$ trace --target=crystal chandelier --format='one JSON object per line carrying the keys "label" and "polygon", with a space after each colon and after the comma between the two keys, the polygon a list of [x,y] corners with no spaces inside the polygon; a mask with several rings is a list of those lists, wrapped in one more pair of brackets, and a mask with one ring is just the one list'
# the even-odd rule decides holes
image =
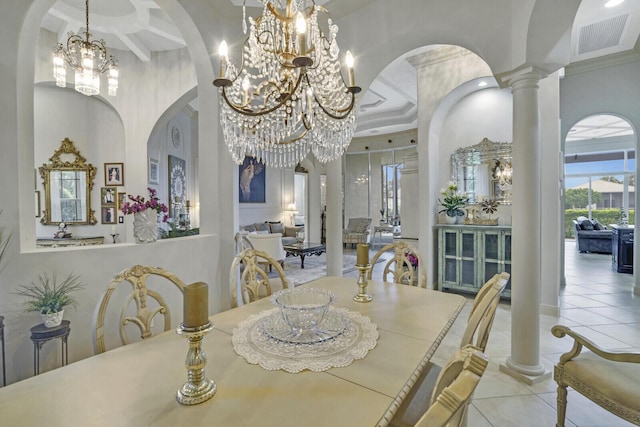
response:
{"label": "crystal chandelier", "polygon": [[118,73],[117,60],[112,56],[107,57],[106,46],[104,40],[90,40],[91,35],[89,31],[89,0],[86,0],[86,25],[83,37],[70,31],[66,48],[59,42],[53,54],[53,73],[57,86],[66,88],[66,64],[75,70],[75,90],[87,96],[100,94],[100,75],[108,71],[108,96],[115,96],[118,88]]}
{"label": "crystal chandelier", "polygon": [[[362,90],[354,84],[353,57],[348,51],[344,57],[348,70],[348,86],[343,79],[340,70],[339,49],[336,39],[338,28],[332,21],[327,10],[313,1],[309,8],[305,8],[306,0],[270,0],[260,0],[264,5],[263,14],[255,20],[250,17],[249,35],[243,47],[241,64],[238,68],[229,58],[226,42],[220,44],[220,75],[212,83],[220,89],[220,116],[225,141],[234,161],[240,165],[246,156],[253,156],[272,167],[293,167],[311,151],[320,162],[325,163],[340,157],[349,145],[356,127],[355,112],[355,95]],[[329,33],[324,33],[318,21],[319,16],[325,17],[324,25]],[[243,18],[243,29],[246,35],[246,20]]]}

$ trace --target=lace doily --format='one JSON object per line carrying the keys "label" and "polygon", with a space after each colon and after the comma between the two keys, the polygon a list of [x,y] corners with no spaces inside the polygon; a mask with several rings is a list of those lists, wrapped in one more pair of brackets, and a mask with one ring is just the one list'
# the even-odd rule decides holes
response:
{"label": "lace doily", "polygon": [[248,363],[260,365],[264,370],[284,370],[288,372],[295,373],[305,370],[320,372],[331,368],[348,366],[355,360],[364,358],[370,350],[376,346],[378,337],[377,326],[371,322],[369,318],[343,308],[330,307],[322,326],[324,330],[320,338],[301,343],[287,338],[286,334],[277,333],[285,326],[279,307],[252,316],[241,322],[233,331],[232,340],[235,352],[244,358]]}

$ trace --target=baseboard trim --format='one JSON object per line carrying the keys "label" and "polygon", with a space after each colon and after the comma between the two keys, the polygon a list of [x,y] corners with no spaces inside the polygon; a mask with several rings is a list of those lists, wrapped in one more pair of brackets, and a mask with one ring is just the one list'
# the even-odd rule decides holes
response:
{"label": "baseboard trim", "polygon": [[546,315],[558,317],[560,316],[560,308],[556,306],[551,306],[542,304],[540,307],[540,313],[544,315]]}

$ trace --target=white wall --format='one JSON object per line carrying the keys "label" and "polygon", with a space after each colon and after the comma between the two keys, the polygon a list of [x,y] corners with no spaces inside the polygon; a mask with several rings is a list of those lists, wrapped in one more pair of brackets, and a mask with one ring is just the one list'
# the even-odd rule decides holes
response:
{"label": "white wall", "polygon": [[[91,196],[91,206],[98,222],[96,225],[69,226],[68,230],[75,236],[105,236],[105,243],[110,241],[111,225],[101,225],[100,188],[105,186],[104,173],[104,163],[124,162],[124,129],[118,114],[108,105],[95,98],[85,96],[70,88],[62,89],[49,85],[41,84],[36,86],[34,96],[34,121],[37,125],[34,130],[34,164],[36,168],[49,163],[49,159],[59,147],[64,138],[69,138],[82,156],[86,158],[86,162],[91,164],[97,169]],[[58,226],[40,224],[40,218],[36,218],[36,236],[51,238]],[[45,195],[41,177],[38,172],[36,182],[36,189],[40,191],[42,210],[45,206]],[[127,171],[134,166],[127,164],[124,169],[125,186],[127,183]],[[117,232],[124,236],[123,224],[119,224]],[[117,191],[125,191],[125,187],[119,187]]]}
{"label": "white wall", "polygon": [[[457,149],[477,144],[485,137],[495,142],[512,142],[512,96],[509,89],[490,88],[473,93],[461,99],[450,108],[443,122],[441,133],[439,155],[440,172],[439,176],[440,188],[444,188],[452,176],[451,165],[451,154]],[[500,225],[507,225],[511,223],[511,207],[507,205],[500,205],[497,215]]]}

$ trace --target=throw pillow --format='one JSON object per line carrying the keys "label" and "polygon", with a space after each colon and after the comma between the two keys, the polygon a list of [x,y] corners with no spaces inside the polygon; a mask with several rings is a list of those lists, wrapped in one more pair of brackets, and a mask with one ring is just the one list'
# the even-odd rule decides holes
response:
{"label": "throw pillow", "polygon": [[589,231],[594,230],[594,226],[592,222],[590,220],[586,219],[582,221],[581,225],[583,230],[587,230]]}
{"label": "throw pillow", "polygon": [[270,231],[269,224],[267,223],[256,223],[254,224],[256,231],[265,231],[269,232]]}
{"label": "throw pillow", "polygon": [[248,232],[255,232],[256,230],[255,226],[252,224],[241,227]]}
{"label": "throw pillow", "polygon": [[605,229],[603,225],[599,223],[597,219],[594,219],[590,222],[592,222],[595,231],[596,230],[603,230]]}
{"label": "throw pillow", "polygon": [[270,234],[269,230],[258,230],[254,233],[259,234]]}
{"label": "throw pillow", "polygon": [[270,229],[271,233],[283,233],[284,231],[284,226],[282,223],[278,222],[276,223],[270,223]]}

